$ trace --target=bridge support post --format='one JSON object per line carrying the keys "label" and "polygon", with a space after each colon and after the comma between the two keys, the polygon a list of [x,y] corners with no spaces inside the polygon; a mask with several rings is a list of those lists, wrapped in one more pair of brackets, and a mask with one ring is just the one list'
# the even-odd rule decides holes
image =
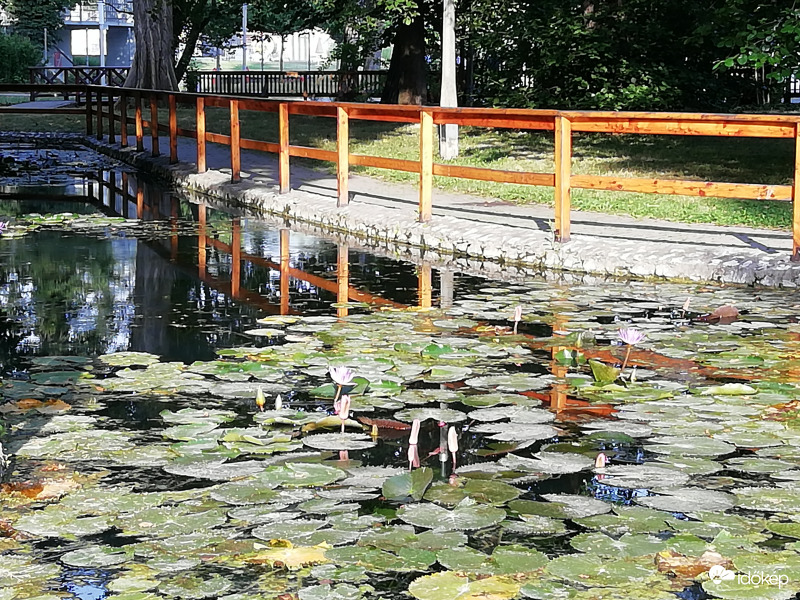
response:
{"label": "bridge support post", "polygon": [[426,222],[430,221],[432,212],[432,192],[433,170],[433,113],[429,110],[423,109],[420,113],[420,172],[419,195],[419,222]]}
{"label": "bridge support post", "polygon": [[283,194],[290,191],[289,151],[289,107],[288,103],[280,103],[278,112],[279,122],[279,192]]}

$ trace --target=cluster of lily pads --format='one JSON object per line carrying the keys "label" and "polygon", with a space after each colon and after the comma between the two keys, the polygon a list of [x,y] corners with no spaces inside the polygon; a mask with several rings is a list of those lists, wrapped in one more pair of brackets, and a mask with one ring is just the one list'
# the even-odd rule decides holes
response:
{"label": "cluster of lily pads", "polygon": [[[674,600],[687,589],[724,599],[788,599],[800,592],[800,403],[795,375],[800,367],[800,330],[788,317],[793,307],[772,307],[723,325],[711,325],[678,308],[682,301],[639,286],[633,302],[575,286],[571,293],[540,282],[522,286],[491,286],[460,297],[449,310],[379,310],[349,316],[267,317],[246,333],[254,344],[220,349],[216,360],[176,364],[147,353],[121,352],[95,358],[59,356],[33,358],[26,379],[3,380],[4,447],[14,456],[14,473],[0,491],[0,600],[53,600],[66,597],[65,573],[91,574],[118,600],[194,599],[347,599],[393,597],[405,591],[418,600],[593,599]],[[785,584],[755,586],[739,577],[710,579],[714,567],[729,572],[786,575]],[[696,290],[693,304],[713,309],[746,293]]]}

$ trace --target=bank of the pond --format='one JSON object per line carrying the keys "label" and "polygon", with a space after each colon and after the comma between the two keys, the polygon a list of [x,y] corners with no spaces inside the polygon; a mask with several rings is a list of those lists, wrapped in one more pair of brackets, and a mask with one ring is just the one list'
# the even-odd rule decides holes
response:
{"label": "bank of the pond", "polygon": [[[416,187],[389,183],[357,175],[350,178],[351,201],[349,207],[337,208],[335,203],[336,177],[324,172],[292,165],[292,192],[281,196],[276,190],[277,164],[275,156],[253,151],[241,151],[242,182],[231,184],[228,147],[208,143],[207,152],[208,172],[197,174],[193,163],[183,162],[171,165],[165,156],[158,157],[87,138],[87,143],[99,151],[147,171],[157,173],[184,188],[221,198],[231,203],[250,206],[293,222],[312,224],[324,233],[344,232],[370,243],[409,246],[467,258],[536,269],[641,278],[654,278],[795,288],[800,280],[800,265],[790,262],[791,234],[788,230],[767,230],[635,219],[612,215],[573,212],[573,238],[568,244],[555,243],[552,230],[552,210],[541,206],[520,206],[475,196],[435,192],[432,222],[423,224],[416,221]],[[180,138],[178,156],[193,159],[197,154],[192,140]],[[653,202],[671,202],[669,197],[653,196]]]}

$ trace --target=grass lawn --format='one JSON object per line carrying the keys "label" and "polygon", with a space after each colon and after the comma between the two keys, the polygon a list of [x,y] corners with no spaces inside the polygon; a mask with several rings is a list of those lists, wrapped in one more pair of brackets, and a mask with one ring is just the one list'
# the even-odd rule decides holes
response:
{"label": "grass lawn", "polygon": [[[573,173],[615,176],[772,184],[791,184],[794,155],[792,140],[671,136],[645,136],[606,134],[575,134],[573,140]],[[572,190],[574,209],[680,221],[779,228],[789,228],[791,223],[791,203],[771,201],[755,201],[584,190]],[[510,170],[551,173],[553,169],[553,133],[469,128],[460,131],[460,155],[452,164]],[[351,153],[416,160],[419,153],[418,126],[362,121],[350,121]],[[520,203],[552,204],[553,188],[435,177],[435,186],[440,189],[493,197]],[[292,116],[290,124],[291,144],[335,150],[336,125],[332,118]],[[85,122],[83,117],[1,115],[0,130],[81,131]],[[278,142],[277,114],[240,111],[242,136],[253,139]],[[229,134],[228,109],[207,108],[207,131]],[[418,175],[371,168],[351,167],[353,171],[393,181],[417,182]],[[179,106],[179,126],[194,129],[194,110]],[[331,170],[332,164],[303,160],[303,164]]]}

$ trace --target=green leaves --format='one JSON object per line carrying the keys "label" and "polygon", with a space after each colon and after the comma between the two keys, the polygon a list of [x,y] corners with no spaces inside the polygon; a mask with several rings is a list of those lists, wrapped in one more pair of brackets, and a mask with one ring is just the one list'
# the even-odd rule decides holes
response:
{"label": "green leaves", "polygon": [[431,484],[433,477],[433,471],[427,467],[423,467],[406,473],[390,477],[383,483],[382,490],[383,494],[387,499],[397,501],[404,501],[410,497],[417,501],[421,500],[425,492]]}

